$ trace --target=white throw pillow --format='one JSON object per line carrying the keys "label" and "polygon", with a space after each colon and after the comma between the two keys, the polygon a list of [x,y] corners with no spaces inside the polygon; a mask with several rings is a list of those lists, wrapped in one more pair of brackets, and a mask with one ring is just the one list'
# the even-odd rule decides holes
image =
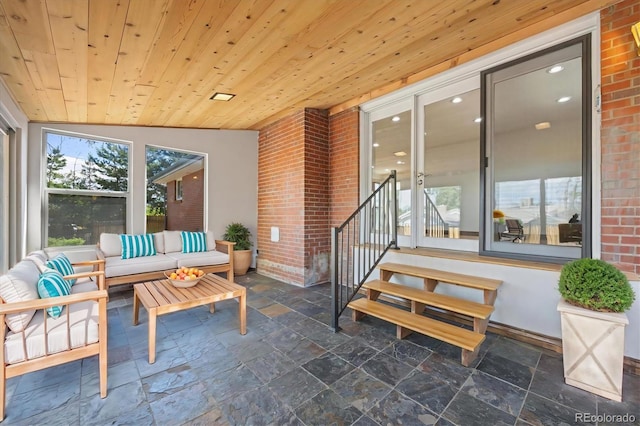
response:
{"label": "white throw pillow", "polygon": [[216,249],[216,243],[213,231],[208,231],[206,232],[207,246],[207,251],[215,251]]}
{"label": "white throw pillow", "polygon": [[178,252],[182,252],[182,244],[181,231],[167,231],[163,231],[164,237],[164,249],[165,249],[164,253]]}
{"label": "white throw pillow", "polygon": [[100,248],[103,252],[106,257],[112,257],[116,256],[121,257],[122,253],[122,247],[119,234],[111,233],[102,233],[100,236]]}
{"label": "white throw pillow", "polygon": [[[38,299],[37,284],[40,274],[40,272],[34,261],[24,260],[17,264],[5,274],[0,277],[0,297],[7,303],[25,301]],[[8,327],[14,332],[20,332],[25,329],[33,317],[35,310],[31,310],[15,314],[6,315],[5,320]]]}

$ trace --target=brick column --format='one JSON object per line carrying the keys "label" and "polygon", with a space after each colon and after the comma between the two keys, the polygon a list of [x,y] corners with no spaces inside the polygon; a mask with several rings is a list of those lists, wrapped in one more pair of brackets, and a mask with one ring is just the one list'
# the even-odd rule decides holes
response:
{"label": "brick column", "polygon": [[[258,182],[258,272],[291,284],[307,286],[329,281],[330,234],[328,225],[329,215],[329,191],[328,118],[326,110],[304,109],[261,129],[259,137]],[[272,241],[271,233],[273,226],[279,230],[279,241]]]}

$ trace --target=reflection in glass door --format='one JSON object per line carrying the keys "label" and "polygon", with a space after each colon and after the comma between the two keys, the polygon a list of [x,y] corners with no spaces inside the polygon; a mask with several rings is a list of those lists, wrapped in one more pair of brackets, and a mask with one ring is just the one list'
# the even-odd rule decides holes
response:
{"label": "reflection in glass door", "polygon": [[475,79],[455,86],[425,94],[419,98],[419,107],[418,152],[422,153],[418,173],[418,205],[422,206],[418,220],[419,226],[418,245],[423,246],[462,249],[477,249],[479,228],[479,191],[480,109],[479,82]]}
{"label": "reflection in glass door", "polygon": [[389,175],[392,170],[396,170],[397,176],[398,205],[397,210],[398,218],[397,222],[399,239],[411,236],[412,218],[412,179],[411,132],[412,126],[411,111],[409,110],[377,119],[373,119],[371,133],[372,167],[371,174],[372,180],[371,191],[375,190],[378,184],[384,181]]}

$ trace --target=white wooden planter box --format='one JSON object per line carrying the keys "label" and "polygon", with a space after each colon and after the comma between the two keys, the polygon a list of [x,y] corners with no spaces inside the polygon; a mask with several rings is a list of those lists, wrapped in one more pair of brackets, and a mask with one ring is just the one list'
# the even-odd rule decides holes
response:
{"label": "white wooden planter box", "polygon": [[561,315],[563,355],[564,375],[566,383],[612,400],[621,401],[622,397],[622,387],[624,352],[624,327],[629,323],[626,314],[620,313],[597,312],[578,307],[561,300],[557,308]]}

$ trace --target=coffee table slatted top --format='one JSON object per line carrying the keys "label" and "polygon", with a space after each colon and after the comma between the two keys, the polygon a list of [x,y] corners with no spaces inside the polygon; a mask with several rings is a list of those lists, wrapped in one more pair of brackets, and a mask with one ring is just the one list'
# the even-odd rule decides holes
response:
{"label": "coffee table slatted top", "polygon": [[237,297],[243,296],[246,292],[245,288],[216,275],[210,274],[206,274],[194,287],[184,288],[173,287],[168,280],[159,280],[146,282],[144,285],[136,285],[138,296],[147,309],[156,309],[158,314],[172,312],[186,309],[208,303],[212,303]]}

